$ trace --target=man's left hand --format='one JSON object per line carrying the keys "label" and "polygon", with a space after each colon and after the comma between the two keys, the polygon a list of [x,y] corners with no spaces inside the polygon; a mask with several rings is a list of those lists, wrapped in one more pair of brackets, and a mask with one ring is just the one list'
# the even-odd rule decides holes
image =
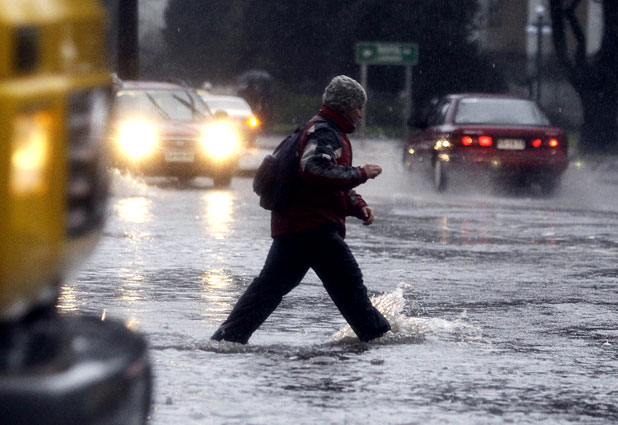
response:
{"label": "man's left hand", "polygon": [[374,215],[373,211],[370,207],[366,206],[361,209],[361,210],[363,222],[363,225],[371,225],[374,219]]}

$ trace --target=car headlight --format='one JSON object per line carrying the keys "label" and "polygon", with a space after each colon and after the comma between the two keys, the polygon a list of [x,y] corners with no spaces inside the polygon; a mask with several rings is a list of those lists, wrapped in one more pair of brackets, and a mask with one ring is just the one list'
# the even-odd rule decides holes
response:
{"label": "car headlight", "polygon": [[151,152],[157,142],[157,130],[155,125],[150,122],[142,120],[125,121],[120,124],[116,138],[117,144],[123,152],[132,158],[137,159],[146,155]]}
{"label": "car headlight", "polygon": [[240,144],[238,135],[228,123],[219,121],[208,125],[204,128],[202,136],[202,143],[204,148],[207,153],[217,159],[223,159],[232,155],[238,150]]}
{"label": "car headlight", "polygon": [[441,139],[437,140],[434,146],[434,149],[437,150],[441,150],[449,148],[451,145],[450,141],[446,139]]}
{"label": "car headlight", "polygon": [[260,122],[257,117],[253,116],[252,116],[247,120],[247,124],[250,128],[255,129],[260,126],[261,123]]}
{"label": "car headlight", "polygon": [[51,144],[53,120],[50,111],[38,111],[33,113],[24,113],[16,116],[13,125],[13,133],[10,176],[10,189],[16,195],[27,195],[45,192],[49,159],[49,148]]}

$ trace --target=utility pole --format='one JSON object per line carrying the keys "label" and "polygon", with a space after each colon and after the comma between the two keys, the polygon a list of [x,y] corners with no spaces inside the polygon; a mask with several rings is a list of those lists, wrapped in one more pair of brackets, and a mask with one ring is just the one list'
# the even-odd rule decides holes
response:
{"label": "utility pole", "polygon": [[413,113],[412,85],[413,80],[413,68],[410,64],[405,67],[405,78],[404,101],[404,115],[403,119],[404,123],[404,135],[408,129],[408,120],[412,117]]}
{"label": "utility pole", "polygon": [[[552,29],[550,24],[545,15],[546,13],[546,8],[540,3],[536,8],[536,20],[529,23],[526,27],[526,33],[536,37],[535,67],[534,72],[534,82],[532,76],[533,71],[529,67],[530,77],[529,92],[531,99],[533,96],[537,103],[541,102],[543,57],[543,40],[544,36],[552,33]],[[530,64],[532,63],[532,56],[533,52],[529,51],[528,59]]]}
{"label": "utility pole", "polygon": [[138,0],[119,0],[117,9],[118,17],[118,33],[117,44],[118,76],[122,79],[139,79],[139,49],[138,26]]}
{"label": "utility pole", "polygon": [[543,39],[544,17],[545,9],[543,6],[539,6],[536,11],[537,11],[537,21],[535,25],[537,32],[537,44],[536,67],[536,102],[540,104],[541,97],[542,77],[542,73],[543,51],[542,52]]}
{"label": "utility pole", "polygon": [[[367,85],[367,65],[365,64],[361,64],[361,84],[365,90],[368,90]],[[363,140],[365,139],[366,135],[366,111],[364,111],[361,121],[361,136]]]}

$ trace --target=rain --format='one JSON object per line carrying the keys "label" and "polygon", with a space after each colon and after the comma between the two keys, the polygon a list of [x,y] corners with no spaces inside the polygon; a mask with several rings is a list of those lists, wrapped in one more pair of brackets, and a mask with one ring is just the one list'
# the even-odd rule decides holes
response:
{"label": "rain", "polygon": [[[394,331],[374,342],[361,344],[337,312],[316,275],[310,272],[245,346],[232,343],[214,343],[208,339],[262,266],[269,243],[268,212],[259,207],[249,177],[235,178],[229,190],[213,189],[210,180],[202,177],[183,190],[164,180],[143,181],[114,174],[107,225],[101,243],[83,270],[64,285],[59,304],[61,310],[119,318],[147,335],[155,373],[155,390],[151,423],[306,423],[567,423],[571,422],[610,423],[616,419],[615,393],[616,349],[616,267],[618,210],[616,206],[618,171],[583,164],[569,168],[561,192],[549,200],[530,194],[489,194],[466,187],[444,196],[435,194],[429,182],[405,172],[390,139],[354,139],[358,163],[371,158],[385,167],[384,175],[358,189],[376,210],[377,220],[370,228],[349,221],[347,240],[356,255],[375,304],[390,321]],[[255,156],[243,158],[243,167],[250,169],[279,139],[265,139]]]}
{"label": "rain", "polygon": [[[231,120],[231,114],[210,112],[199,96],[238,96],[252,108],[250,136],[236,148],[237,162],[223,171],[186,171],[202,154],[167,157],[178,174],[160,175],[133,165],[132,158],[116,162],[115,122],[127,118],[112,111],[105,147],[107,194],[98,242],[86,261],[61,280],[55,308],[62,318],[89,317],[99,323],[117,325],[144,340],[152,375],[151,401],[147,415],[149,425],[254,424],[612,424],[618,422],[618,141],[618,98],[604,79],[595,91],[583,69],[608,71],[614,80],[618,63],[607,34],[594,30],[602,14],[617,8],[608,1],[582,1],[578,13],[587,12],[585,65],[570,56],[575,38],[563,52],[555,23],[566,6],[557,0],[529,0],[522,9],[489,0],[403,2],[406,8],[377,1],[348,1],[332,4],[302,1],[292,8],[289,2],[153,0],[137,2],[139,53],[123,65],[123,46],[117,33],[125,23],[118,13],[120,0],[101,1],[108,15],[106,48],[115,91],[134,101],[132,80],[175,85],[175,90],[191,90],[192,97],[169,96],[167,105],[148,93],[142,100],[156,115],[171,118],[164,108],[187,108],[192,119]],[[367,100],[363,118],[349,136],[353,151],[353,165],[379,164],[383,173],[355,188],[376,214],[370,227],[351,215],[346,221],[346,240],[359,265],[372,303],[390,323],[392,329],[379,338],[363,343],[346,322],[312,269],[245,344],[210,339],[263,266],[271,244],[271,212],[261,207],[252,180],[263,159],[288,135],[319,111],[324,88],[335,75],[348,74],[366,86]],[[503,93],[535,101],[548,118],[539,128],[560,127],[568,141],[568,166],[550,194],[537,181],[480,179],[473,173],[451,174],[448,186],[437,185],[435,174],[406,162],[410,135],[428,128],[427,117],[446,94],[461,93]],[[433,161],[456,162],[450,150],[462,136],[451,126],[431,139]],[[498,54],[516,41],[500,39],[509,20],[521,22],[517,53]],[[138,128],[139,137],[165,137],[163,126]],[[471,107],[469,114],[481,135],[485,118]],[[512,109],[489,113],[495,121],[513,119]],[[532,142],[509,136],[509,144],[527,149]],[[595,118],[605,104],[611,123]],[[186,132],[170,141],[182,147],[189,137]],[[379,64],[382,50],[391,56]],[[540,147],[558,155],[558,148]]]}

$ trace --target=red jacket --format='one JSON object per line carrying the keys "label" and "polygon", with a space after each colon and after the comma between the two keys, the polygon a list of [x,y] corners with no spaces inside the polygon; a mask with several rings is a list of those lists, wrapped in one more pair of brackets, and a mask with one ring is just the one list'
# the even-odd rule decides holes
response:
{"label": "red jacket", "polygon": [[273,237],[333,225],[345,236],[345,220],[348,215],[362,218],[361,208],[368,204],[351,189],[365,182],[369,179],[364,169],[352,166],[352,148],[347,134],[355,130],[354,125],[341,114],[323,104],[318,114],[311,119],[305,127],[299,143],[301,182],[296,199],[286,210],[271,213],[271,233]]}

